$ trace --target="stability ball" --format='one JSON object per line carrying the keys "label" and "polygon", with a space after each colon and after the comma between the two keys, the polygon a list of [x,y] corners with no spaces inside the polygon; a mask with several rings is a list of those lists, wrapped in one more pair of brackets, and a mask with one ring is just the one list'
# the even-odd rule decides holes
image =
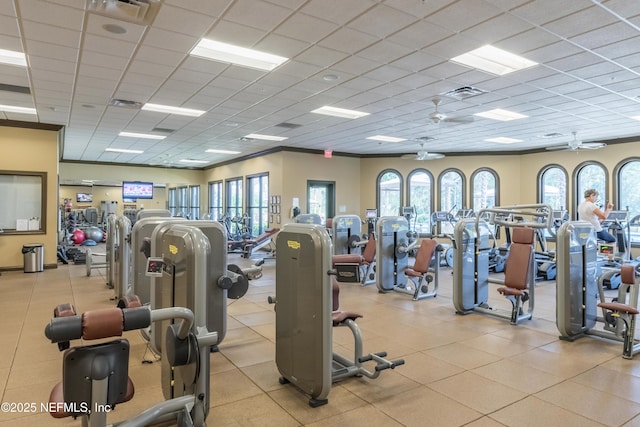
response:
{"label": "stability ball", "polygon": [[82,243],[85,239],[85,232],[79,229],[76,229],[72,234],[71,239],[74,243],[78,245]]}
{"label": "stability ball", "polygon": [[103,238],[103,233],[101,229],[97,227],[90,227],[85,230],[85,238],[91,240],[95,241],[97,243],[101,242]]}

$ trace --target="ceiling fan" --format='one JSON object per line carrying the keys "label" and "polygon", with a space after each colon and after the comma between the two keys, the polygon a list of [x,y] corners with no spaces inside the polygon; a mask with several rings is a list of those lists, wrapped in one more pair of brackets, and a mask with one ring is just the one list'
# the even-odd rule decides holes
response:
{"label": "ceiling fan", "polygon": [[441,97],[434,97],[432,100],[435,108],[433,112],[429,114],[429,118],[431,122],[438,125],[442,123],[449,124],[463,124],[470,123],[474,121],[474,116],[459,116],[446,114],[439,111],[439,105],[441,102]]}
{"label": "ceiling fan", "polygon": [[576,151],[585,149],[589,150],[593,150],[602,148],[607,145],[604,143],[585,143],[577,139],[577,132],[573,130],[573,140],[569,141],[566,145],[546,147],[546,150],[554,151],[555,150],[561,150]]}
{"label": "ceiling fan", "polygon": [[445,157],[445,155],[440,153],[434,153],[424,150],[423,145],[425,144],[420,144],[420,150],[415,154],[406,154],[401,156],[402,159],[409,160],[420,160],[418,161],[431,160],[440,159]]}

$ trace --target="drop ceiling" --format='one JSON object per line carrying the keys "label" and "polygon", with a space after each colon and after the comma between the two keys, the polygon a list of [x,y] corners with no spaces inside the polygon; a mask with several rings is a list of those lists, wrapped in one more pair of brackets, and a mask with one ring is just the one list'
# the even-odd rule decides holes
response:
{"label": "drop ceiling", "polygon": [[[530,151],[569,143],[575,131],[580,141],[610,141],[640,136],[640,97],[640,2],[624,0],[347,0],[161,0],[154,15],[141,20],[95,12],[97,0],[9,0],[0,2],[0,49],[25,52],[29,67],[0,64],[0,104],[36,108],[37,115],[0,112],[0,119],[65,126],[62,160],[181,167],[206,167],[283,146],[307,150],[329,150],[363,156],[411,153],[421,149],[449,154]],[[203,37],[290,58],[270,73],[188,55]],[[500,77],[451,62],[451,58],[488,44],[539,63],[535,66]],[[139,110],[146,102],[207,111],[198,118]],[[358,110],[370,114],[354,120],[310,113],[321,106]],[[482,118],[474,114],[498,108],[528,116],[508,123]],[[433,122],[434,97],[442,98],[437,110],[448,117],[474,118],[461,123]],[[164,134],[162,141],[118,136],[120,132]],[[266,141],[245,137],[251,133],[285,137],[285,141]],[[366,138],[377,135],[404,138],[402,142],[375,141]],[[522,141],[508,144],[484,141],[491,138],[514,138]],[[137,153],[107,153],[106,148],[130,149]],[[202,161],[195,164],[179,162],[186,159]],[[237,154],[205,152],[218,149]]]}

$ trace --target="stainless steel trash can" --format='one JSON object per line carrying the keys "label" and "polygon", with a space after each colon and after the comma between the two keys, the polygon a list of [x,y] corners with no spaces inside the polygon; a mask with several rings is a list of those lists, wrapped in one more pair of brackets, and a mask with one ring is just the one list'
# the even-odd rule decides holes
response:
{"label": "stainless steel trash can", "polygon": [[23,245],[22,250],[24,258],[24,273],[42,272],[44,269],[44,245],[41,243],[35,243],[33,244],[29,244]]}

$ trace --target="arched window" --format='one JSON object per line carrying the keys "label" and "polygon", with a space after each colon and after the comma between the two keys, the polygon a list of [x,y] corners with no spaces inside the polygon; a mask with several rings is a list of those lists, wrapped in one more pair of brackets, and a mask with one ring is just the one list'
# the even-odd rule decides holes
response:
{"label": "arched window", "polygon": [[[614,190],[617,196],[614,209],[629,210],[630,220],[634,219],[636,216],[640,215],[640,192],[638,192],[638,182],[640,182],[640,158],[634,158],[630,159],[626,159],[617,166],[615,175],[616,181]],[[632,244],[636,245],[640,243],[640,225],[633,225],[640,223],[638,220],[632,222],[630,229],[630,240]]]}
{"label": "arched window", "polygon": [[400,213],[400,208],[402,205],[402,185],[403,183],[401,174],[395,170],[388,169],[383,171],[378,175],[377,182],[377,202],[378,216],[398,216]]}
{"label": "arched window", "polygon": [[439,209],[442,211],[451,211],[466,208],[464,200],[464,191],[465,179],[462,171],[455,169],[447,169],[441,173],[438,179],[438,185],[440,193],[439,204]]}
{"label": "arched window", "polygon": [[538,183],[538,202],[550,205],[553,210],[568,210],[568,199],[567,184],[568,178],[566,170],[562,167],[558,165],[548,165],[539,172],[537,181]]}
{"label": "arched window", "polygon": [[606,168],[601,163],[590,161],[578,165],[575,171],[575,185],[574,218],[577,218],[577,207],[584,199],[584,192],[588,189],[595,189],[599,194],[595,204],[603,208],[609,200],[607,192],[608,185]]}
{"label": "arched window", "polygon": [[431,229],[431,215],[433,208],[433,178],[430,172],[424,169],[416,169],[409,174],[407,180],[408,184],[407,199],[407,204],[416,208],[415,229],[419,232],[429,232]]}
{"label": "arched window", "polygon": [[476,213],[482,209],[494,207],[499,205],[499,180],[495,171],[488,168],[482,168],[475,171],[471,176],[472,200],[472,208]]}

